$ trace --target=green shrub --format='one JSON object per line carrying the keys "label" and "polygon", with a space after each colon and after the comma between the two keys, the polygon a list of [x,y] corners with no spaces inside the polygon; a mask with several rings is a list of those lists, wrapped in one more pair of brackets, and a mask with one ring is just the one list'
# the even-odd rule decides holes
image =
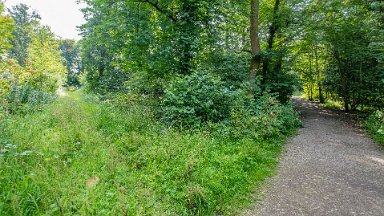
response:
{"label": "green shrub", "polygon": [[189,127],[198,126],[203,123],[212,122],[216,123],[229,119],[232,107],[241,92],[225,87],[224,82],[219,78],[213,75],[203,72],[197,72],[183,78],[177,78],[166,87],[165,95],[162,102],[162,117],[166,122],[183,127]]}
{"label": "green shrub", "polygon": [[285,103],[289,102],[290,98],[292,95],[296,87],[299,86],[299,82],[295,76],[291,74],[283,73],[272,73],[270,78],[265,85],[264,88],[270,91],[271,92],[276,94],[276,97],[280,102]]}
{"label": "green shrub", "polygon": [[[251,97],[246,91],[227,88],[219,78],[202,72],[198,72],[186,77],[177,79],[168,86],[162,105],[162,118],[172,125],[183,128],[188,128],[202,126],[203,123],[216,133],[233,137],[237,139],[246,137],[256,139],[266,139],[270,137],[290,134],[293,128],[299,126],[299,122],[297,114],[293,109],[292,105],[288,104],[283,105],[279,102],[278,97],[269,93],[258,93],[256,98]],[[244,86],[243,89],[248,89]]]}
{"label": "green shrub", "polygon": [[232,109],[230,123],[231,121],[231,135],[236,138],[247,137],[255,139],[266,139],[289,134],[292,130],[300,125],[300,122],[297,114],[294,110],[291,104],[283,105],[279,102],[277,98],[270,94],[266,93],[255,99],[250,99],[245,106],[240,106],[236,109]]}
{"label": "green shrub", "polygon": [[375,112],[367,118],[363,124],[363,126],[367,129],[369,134],[371,135],[374,140],[381,144],[384,144],[384,112],[378,110]]}
{"label": "green shrub", "polygon": [[245,71],[249,70],[249,62],[248,57],[246,53],[239,54],[218,52],[215,51],[208,56],[203,55],[198,57],[204,58],[199,61],[200,63],[198,67],[199,68],[209,71],[210,73],[219,75],[228,87],[229,86],[241,87],[246,80],[248,79],[248,75]]}
{"label": "green shrub", "polygon": [[24,86],[13,86],[10,91],[9,95],[7,97],[7,103],[3,105],[9,112],[14,113],[24,114],[40,109],[42,105],[46,104],[53,101],[55,99],[55,95],[53,93],[43,90],[39,90],[27,85]]}

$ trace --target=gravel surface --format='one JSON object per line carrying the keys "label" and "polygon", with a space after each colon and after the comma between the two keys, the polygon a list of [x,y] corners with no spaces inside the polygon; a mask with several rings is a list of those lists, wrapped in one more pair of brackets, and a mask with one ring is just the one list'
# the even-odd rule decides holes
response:
{"label": "gravel surface", "polygon": [[264,197],[261,202],[257,202],[252,210],[247,210],[246,215],[263,215],[267,216],[278,215],[317,215],[321,216],[330,215],[371,215],[384,216],[384,149],[365,136],[361,130],[354,126],[351,116],[322,108],[318,107],[317,104],[294,98],[302,117],[304,127],[299,130],[299,134],[290,141],[287,145],[279,166],[279,172],[263,190]]}

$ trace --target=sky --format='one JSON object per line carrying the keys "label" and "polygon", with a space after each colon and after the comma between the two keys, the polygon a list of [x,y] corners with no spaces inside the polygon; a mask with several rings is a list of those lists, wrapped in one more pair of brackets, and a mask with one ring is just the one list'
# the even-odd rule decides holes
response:
{"label": "sky", "polygon": [[78,34],[77,28],[75,27],[79,26],[85,22],[82,14],[80,11],[81,6],[76,3],[76,0],[5,0],[5,4],[7,8],[22,3],[31,6],[31,8],[37,11],[42,18],[41,22],[42,24],[50,26],[53,32],[65,39],[75,39],[77,40],[81,38]]}

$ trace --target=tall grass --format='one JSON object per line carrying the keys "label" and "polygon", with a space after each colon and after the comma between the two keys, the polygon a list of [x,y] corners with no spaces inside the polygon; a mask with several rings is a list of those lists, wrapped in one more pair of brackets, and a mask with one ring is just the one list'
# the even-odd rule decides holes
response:
{"label": "tall grass", "polygon": [[151,112],[142,107],[132,106],[123,110],[102,103],[91,97],[85,99],[76,92],[45,107],[43,111],[23,116],[13,116],[0,121],[0,215],[189,215],[238,214],[237,210],[248,202],[251,192],[267,177],[273,175],[281,147],[281,138],[264,141],[257,141],[249,139],[229,139],[203,131],[179,132],[162,125],[153,120]]}

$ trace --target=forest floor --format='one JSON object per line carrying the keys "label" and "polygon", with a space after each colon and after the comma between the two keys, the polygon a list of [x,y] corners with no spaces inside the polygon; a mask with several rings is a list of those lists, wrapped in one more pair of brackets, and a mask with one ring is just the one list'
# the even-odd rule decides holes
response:
{"label": "forest floor", "polygon": [[263,190],[264,198],[261,202],[257,202],[252,210],[247,211],[246,215],[370,215],[384,215],[384,149],[366,137],[363,131],[356,126],[351,116],[338,112],[319,107],[317,103],[312,103],[298,98],[294,98],[297,108],[301,113],[304,127],[299,130],[299,134],[288,143],[279,165],[279,172]]}

